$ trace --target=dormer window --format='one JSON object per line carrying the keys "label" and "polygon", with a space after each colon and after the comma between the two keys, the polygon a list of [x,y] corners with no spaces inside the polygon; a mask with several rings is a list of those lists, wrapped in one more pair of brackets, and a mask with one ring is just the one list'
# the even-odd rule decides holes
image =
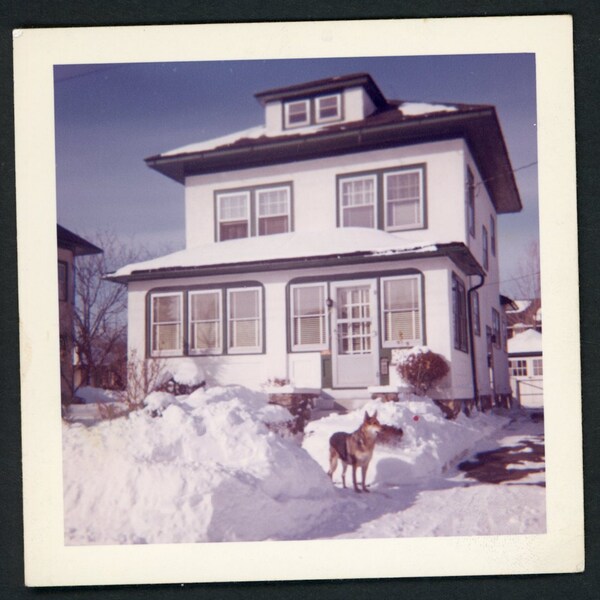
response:
{"label": "dormer window", "polygon": [[317,123],[339,120],[341,117],[341,96],[338,94],[334,95],[320,97],[316,99],[316,119]]}
{"label": "dormer window", "polygon": [[310,110],[309,99],[291,102],[285,104],[285,124],[286,128],[292,128],[310,124]]}

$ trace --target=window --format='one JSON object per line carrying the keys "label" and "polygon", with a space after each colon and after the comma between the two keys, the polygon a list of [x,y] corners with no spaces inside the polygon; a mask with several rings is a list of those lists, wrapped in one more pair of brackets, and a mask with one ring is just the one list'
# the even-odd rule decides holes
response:
{"label": "window", "polygon": [[249,211],[250,195],[248,192],[238,192],[236,193],[220,194],[218,198],[219,241],[241,238],[249,237]]}
{"label": "window", "polygon": [[493,216],[490,216],[490,224],[491,248],[491,252],[493,256],[496,256],[496,222]]}
{"label": "window", "polygon": [[328,343],[327,334],[326,289],[325,284],[291,285],[291,342],[292,350],[319,350],[326,349]]}
{"label": "window", "polygon": [[257,190],[256,194],[257,202],[258,236],[289,232],[290,208],[290,187],[282,187],[280,188],[274,188]]}
{"label": "window", "polygon": [[219,241],[281,233],[285,233],[291,230],[291,184],[286,185],[254,187],[250,189],[227,192],[217,192],[216,197],[217,228],[216,235]]}
{"label": "window", "polygon": [[479,336],[481,335],[480,312],[480,304],[479,295],[478,291],[474,291],[472,296],[473,300],[473,315],[472,313],[473,321],[473,330],[475,335]]}
{"label": "window", "polygon": [[151,300],[151,353],[155,356],[164,356],[181,354],[183,350],[182,329],[182,293],[163,293],[152,295]]}
{"label": "window", "polygon": [[539,358],[534,358],[532,362],[533,370],[533,375],[539,377],[543,376],[543,359]]}
{"label": "window", "polygon": [[341,96],[338,94],[334,95],[320,97],[316,99],[316,123],[338,120],[341,118]]}
{"label": "window", "polygon": [[67,302],[69,299],[68,276],[68,264],[63,261],[58,261],[58,288],[59,300]]}
{"label": "window", "polygon": [[374,176],[362,177],[345,178],[340,180],[340,203],[341,223],[342,227],[364,227],[373,228],[376,226],[375,205],[375,194],[376,180]]}
{"label": "window", "polygon": [[262,347],[262,296],[260,288],[245,288],[241,289],[228,289],[228,352],[233,353],[261,352]]}
{"label": "window", "polygon": [[527,376],[527,364],[526,360],[515,359],[511,359],[509,362],[510,375],[513,377],[522,377]]}
{"label": "window", "polygon": [[472,237],[475,237],[475,184],[474,177],[473,173],[470,168],[467,168],[467,203],[468,225],[469,232]]}
{"label": "window", "polygon": [[189,354],[218,353],[222,352],[222,323],[221,316],[222,298],[220,290],[194,291],[189,293]]}
{"label": "window", "polygon": [[285,128],[304,126],[310,124],[310,111],[309,100],[301,100],[286,103],[284,106],[285,120]]}
{"label": "window", "polygon": [[500,318],[499,313],[496,309],[492,308],[492,323],[494,340],[494,344],[500,349],[502,342],[501,337],[500,322]]}
{"label": "window", "polygon": [[394,230],[412,228],[423,225],[423,199],[422,194],[423,188],[422,181],[423,171],[419,169],[384,173],[385,229]]}
{"label": "window", "polygon": [[483,263],[483,268],[487,271],[489,267],[489,263],[488,240],[488,233],[486,227],[482,225],[482,241]]}
{"label": "window", "polygon": [[421,303],[420,276],[416,275],[382,279],[382,310],[383,332],[382,343],[384,347],[401,347],[418,345],[422,343],[422,316]]}
{"label": "window", "polygon": [[453,316],[454,342],[454,348],[468,353],[467,329],[466,296],[464,283],[453,273],[452,278]]}

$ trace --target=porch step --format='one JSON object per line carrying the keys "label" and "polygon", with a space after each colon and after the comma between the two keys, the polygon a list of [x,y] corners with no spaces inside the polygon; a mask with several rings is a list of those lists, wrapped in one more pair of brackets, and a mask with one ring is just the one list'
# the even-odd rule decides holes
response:
{"label": "porch step", "polygon": [[340,409],[344,411],[353,410],[359,408],[367,402],[370,398],[370,394],[364,389],[347,389],[343,390],[337,389],[326,389],[322,390],[321,395],[317,402],[316,408],[320,410],[331,410]]}

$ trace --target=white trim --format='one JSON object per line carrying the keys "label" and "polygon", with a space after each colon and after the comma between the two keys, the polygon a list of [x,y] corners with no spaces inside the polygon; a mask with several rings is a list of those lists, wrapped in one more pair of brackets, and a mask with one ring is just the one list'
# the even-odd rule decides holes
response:
{"label": "white trim", "polygon": [[[188,317],[187,321],[188,341],[188,354],[192,356],[214,354],[223,354],[223,312],[222,289],[218,289],[192,290],[188,291]],[[200,349],[193,349],[194,337],[192,329],[195,322],[215,322],[211,320],[197,321],[193,321],[192,314],[192,296],[214,294],[218,294],[218,336],[219,344],[216,348]]]}
{"label": "white trim", "polygon": [[[294,100],[284,103],[284,119],[285,129],[295,128],[305,126],[310,124],[310,99],[301,99],[299,100]],[[306,118],[305,120],[292,123],[291,124],[289,120],[290,114],[290,107],[295,104],[304,104],[305,108]]]}
{"label": "white trim", "polygon": [[[332,94],[325,96],[315,97],[315,123],[321,123],[334,121],[338,121],[342,119],[341,102],[341,94]],[[336,98],[336,106],[337,112],[335,116],[321,118],[319,115],[320,111],[320,104],[322,100],[330,99],[331,98]]]}
{"label": "white trim", "polygon": [[[422,290],[422,276],[418,274],[411,274],[409,275],[382,277],[380,280],[380,297],[379,308],[380,316],[381,344],[383,348],[407,348],[415,346],[422,345],[423,341],[423,320],[424,312]],[[417,281],[417,301],[419,317],[419,325],[420,337],[411,340],[397,341],[386,341],[385,316],[385,283],[389,281],[407,280],[409,279]]]}
{"label": "white trim", "polygon": [[246,221],[247,223],[247,237],[251,237],[251,217],[250,194],[249,190],[238,190],[240,191],[216,192],[217,216],[217,241],[221,241],[221,223],[235,222],[241,219],[222,219],[221,214],[221,200],[228,197],[239,196],[244,196],[247,213]]}
{"label": "white trim", "polygon": [[[378,229],[378,199],[377,178],[375,174],[367,174],[363,175],[338,176],[338,194],[339,222],[340,228],[351,227],[351,225],[344,225],[344,210],[354,208],[358,206],[373,206],[373,226],[364,228],[371,229]],[[357,205],[346,207],[343,206],[343,184],[352,181],[364,181],[370,179],[373,183],[373,201],[371,205],[367,204]]]}
{"label": "white trim", "polygon": [[[290,285],[289,303],[290,309],[289,319],[290,343],[290,347],[292,352],[305,351],[317,351],[329,349],[329,312],[326,305],[327,295],[327,282],[312,282],[314,283],[294,284]],[[308,287],[321,287],[323,291],[323,304],[324,328],[324,342],[320,344],[294,344],[295,332],[294,320],[296,315],[294,310],[295,308],[294,293],[295,289],[304,288]]]}
{"label": "white trim", "polygon": [[[227,342],[226,340],[228,354],[241,354],[262,353],[263,347],[263,300],[262,287],[256,286],[254,287],[228,288],[227,291]],[[258,291],[258,316],[257,314],[258,324],[257,331],[258,343],[256,346],[240,347],[230,346],[231,335],[231,322],[232,324],[231,312],[233,304],[231,300],[232,294],[236,292],[248,292],[251,291]],[[253,318],[247,318],[243,319],[235,319],[235,321],[250,320],[256,320]]]}
{"label": "white trim", "polygon": [[[183,292],[171,291],[173,292],[159,292],[150,294],[150,356],[154,357],[169,356],[178,356],[183,355],[183,329],[184,325],[183,320]],[[154,319],[154,299],[161,297],[172,297],[175,296],[179,298],[179,310],[180,318],[178,322],[179,326],[179,333],[178,348],[169,350],[154,350],[154,341],[155,343],[154,328],[155,324]],[[158,325],[172,323],[170,322],[166,322],[164,323],[159,323]]]}
{"label": "white trim", "polygon": [[[387,231],[399,231],[411,229],[424,226],[424,212],[425,208],[424,189],[424,169],[418,168],[412,168],[391,170],[383,172],[383,200],[384,222],[384,229]],[[411,173],[417,173],[419,177],[418,217],[417,221],[406,225],[395,225],[393,226],[388,223],[388,177],[396,175],[407,175]]]}

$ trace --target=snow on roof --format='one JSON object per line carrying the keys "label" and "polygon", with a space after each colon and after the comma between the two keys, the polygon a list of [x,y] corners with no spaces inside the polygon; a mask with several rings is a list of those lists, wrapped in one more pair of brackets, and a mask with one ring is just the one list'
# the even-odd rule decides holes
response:
{"label": "snow on roof", "polygon": [[401,102],[397,109],[407,116],[415,116],[440,112],[453,112],[458,110],[458,106],[447,104],[435,104],[420,102]]}
{"label": "snow on roof", "polygon": [[508,340],[507,344],[509,354],[515,353],[542,352],[542,334],[534,329],[529,329],[516,335]]}
{"label": "snow on roof", "polygon": [[367,228],[338,228],[333,230],[289,233],[239,239],[200,245],[150,260],[127,265],[117,270],[112,276],[127,276],[137,271],[233,264],[283,259],[325,256],[335,256],[362,252],[380,255],[409,252],[430,252],[438,249],[433,244],[408,241],[386,232]]}
{"label": "snow on roof", "polygon": [[531,300],[513,300],[514,304],[516,304],[517,308],[516,310],[508,310],[505,312],[510,313],[517,313],[522,312],[526,310],[531,306],[532,302]]}

